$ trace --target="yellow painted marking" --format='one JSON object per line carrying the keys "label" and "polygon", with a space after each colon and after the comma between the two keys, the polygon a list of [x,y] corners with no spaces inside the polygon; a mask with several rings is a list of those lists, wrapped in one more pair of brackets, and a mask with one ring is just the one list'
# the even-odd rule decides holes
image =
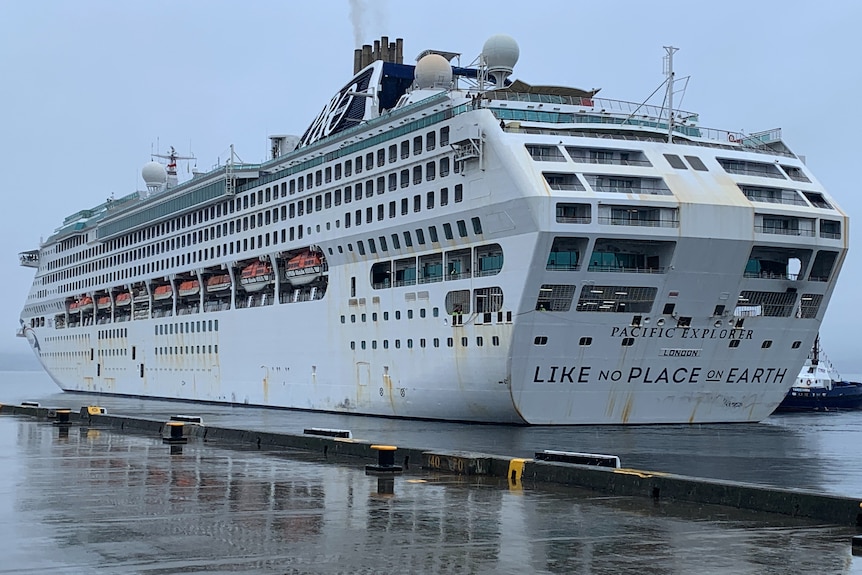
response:
{"label": "yellow painted marking", "polygon": [[634,475],[643,478],[647,478],[657,476],[663,476],[667,475],[666,473],[656,472],[648,472],[639,470],[624,468],[620,468],[612,470],[616,473],[624,474],[629,475]]}
{"label": "yellow painted marking", "polygon": [[98,406],[89,406],[88,405],[87,410],[88,415],[100,415],[102,412],[102,408]]}
{"label": "yellow painted marking", "polygon": [[394,451],[398,448],[396,446],[384,445],[371,445],[370,448],[374,450],[385,451]]}
{"label": "yellow painted marking", "polygon": [[182,427],[184,424],[184,422],[170,421],[171,422],[167,422],[166,425],[171,427],[178,426]]}
{"label": "yellow painted marking", "polygon": [[409,483],[427,483],[427,481],[422,479],[410,479],[405,482]]}
{"label": "yellow painted marking", "polygon": [[524,458],[514,458],[510,460],[508,470],[507,477],[510,489],[522,489],[521,479],[524,471],[525,463],[528,460]]}
{"label": "yellow painted marking", "polygon": [[357,440],[350,438],[339,438],[337,437],[332,439],[337,442],[354,443],[360,442]]}

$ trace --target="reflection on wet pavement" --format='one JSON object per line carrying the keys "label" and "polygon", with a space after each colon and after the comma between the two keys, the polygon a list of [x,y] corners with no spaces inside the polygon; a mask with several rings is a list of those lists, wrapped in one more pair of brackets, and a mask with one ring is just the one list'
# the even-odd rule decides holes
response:
{"label": "reflection on wet pavement", "polygon": [[591,492],[546,486],[541,489],[509,490],[507,483],[427,474],[405,474],[388,481],[365,475],[362,462],[333,464],[312,453],[237,449],[196,442],[180,446],[163,445],[159,439],[72,426],[66,430],[44,422],[4,415],[0,420],[0,537],[4,550],[0,573],[131,573],[154,574],[224,573],[323,574],[354,573],[458,573],[663,574],[862,573],[861,561],[850,556],[850,529],[722,508],[599,496]]}

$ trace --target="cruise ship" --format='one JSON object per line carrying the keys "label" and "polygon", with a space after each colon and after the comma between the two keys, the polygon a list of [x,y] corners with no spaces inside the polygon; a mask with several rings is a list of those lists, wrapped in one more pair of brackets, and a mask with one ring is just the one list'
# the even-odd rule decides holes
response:
{"label": "cruise ship", "polygon": [[216,168],[180,183],[174,149],[143,167],[145,189],[72,214],[38,248],[20,253],[20,263],[37,274],[20,317],[19,335],[26,338],[47,373],[62,390],[408,418],[537,425],[757,422],[770,415],[792,385],[817,334],[848,248],[848,218],[775,129],[750,134],[703,127],[697,114],[675,108],[674,47],[665,47],[664,101],[659,105],[601,98],[596,91],[512,79],[521,49],[513,38],[503,34],[490,37],[467,65],[456,52],[424,50],[413,65],[403,63],[403,41],[383,38],[354,52],[354,74],[301,136],[271,136],[271,157],[258,164],[243,163],[234,155]]}

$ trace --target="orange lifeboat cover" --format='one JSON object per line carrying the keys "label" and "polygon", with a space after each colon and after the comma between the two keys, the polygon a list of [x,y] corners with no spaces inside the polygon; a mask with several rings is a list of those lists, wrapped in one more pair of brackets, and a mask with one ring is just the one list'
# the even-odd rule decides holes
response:
{"label": "orange lifeboat cover", "polygon": [[243,268],[241,275],[241,279],[248,279],[264,275],[271,273],[271,266],[265,262],[255,262]]}
{"label": "orange lifeboat cover", "polygon": [[318,253],[310,251],[306,251],[288,260],[287,269],[292,271],[321,265],[321,259]]}

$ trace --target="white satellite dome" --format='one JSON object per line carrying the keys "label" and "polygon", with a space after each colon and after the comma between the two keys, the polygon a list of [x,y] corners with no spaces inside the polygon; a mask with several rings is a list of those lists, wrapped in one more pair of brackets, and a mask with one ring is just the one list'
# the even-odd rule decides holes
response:
{"label": "white satellite dome", "polygon": [[416,65],[414,75],[416,85],[421,89],[424,88],[445,87],[451,84],[453,76],[451,65],[446,58],[438,54],[428,54],[420,59]]}
{"label": "white satellite dome", "polygon": [[167,177],[166,168],[161,164],[155,161],[151,161],[144,165],[142,169],[142,176],[148,188],[152,186],[160,186],[166,183]]}
{"label": "white satellite dome", "polygon": [[513,71],[515,65],[519,58],[519,48],[517,43],[512,37],[505,34],[497,34],[492,36],[485,42],[482,52],[482,56],[490,78],[499,86],[502,86],[505,80]]}
{"label": "white satellite dome", "polygon": [[497,34],[492,36],[485,42],[482,52],[487,67],[491,69],[496,68],[502,68],[513,69],[519,58],[519,47],[516,41],[511,36],[504,34]]}

